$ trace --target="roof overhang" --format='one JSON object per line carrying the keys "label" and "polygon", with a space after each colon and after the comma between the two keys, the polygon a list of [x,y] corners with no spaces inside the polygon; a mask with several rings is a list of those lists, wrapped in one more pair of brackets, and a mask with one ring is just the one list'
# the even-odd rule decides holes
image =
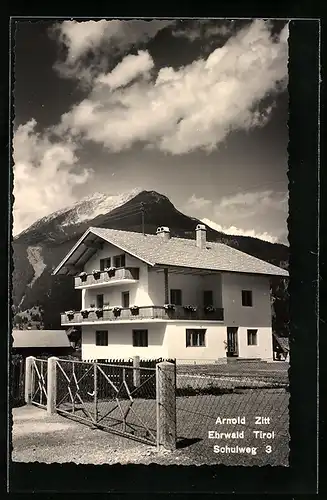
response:
{"label": "roof overhang", "polygon": [[52,275],[65,275],[76,276],[83,268],[86,263],[96,252],[102,248],[105,243],[111,244],[126,253],[131,255],[136,258],[147,263],[148,265],[153,266],[153,264],[130,252],[114,241],[102,237],[94,232],[93,233],[93,228],[89,228],[82,236],[62,260],[57,267],[53,270]]}

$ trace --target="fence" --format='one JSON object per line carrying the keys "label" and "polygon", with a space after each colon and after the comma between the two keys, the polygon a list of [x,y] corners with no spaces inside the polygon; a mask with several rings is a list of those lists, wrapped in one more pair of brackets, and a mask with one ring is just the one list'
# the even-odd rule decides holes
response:
{"label": "fence", "polygon": [[227,465],[288,465],[289,443],[289,415],[288,408],[289,396],[288,365],[261,363],[233,363],[219,366],[212,361],[190,360],[176,360],[176,397],[177,447],[189,447],[192,452],[193,464],[206,464],[223,463]]}
{"label": "fence", "polygon": [[[85,362],[52,358],[48,359],[47,386],[47,408],[50,413],[55,412],[91,425],[144,443],[166,448],[183,450],[190,464],[263,465],[288,465],[289,442],[288,419],[289,384],[286,363],[235,363],[220,365],[208,360],[176,360],[176,363],[148,361],[141,362],[136,356],[133,361],[97,362]],[[42,380],[40,368],[37,383],[42,385],[45,375]],[[32,363],[34,371],[39,364]]]}

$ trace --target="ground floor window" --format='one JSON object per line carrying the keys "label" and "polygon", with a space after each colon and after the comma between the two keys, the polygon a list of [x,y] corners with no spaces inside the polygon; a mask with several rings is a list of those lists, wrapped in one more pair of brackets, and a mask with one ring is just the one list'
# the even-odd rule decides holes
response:
{"label": "ground floor window", "polygon": [[204,329],[186,329],[186,347],[201,347],[205,346],[205,338],[206,330]]}
{"label": "ground floor window", "polygon": [[257,345],[257,330],[255,329],[248,329],[247,332],[247,343],[249,346],[256,345]]}
{"label": "ground floor window", "polygon": [[96,345],[99,346],[108,346],[108,331],[100,330],[101,331],[96,331]]}
{"label": "ground floor window", "polygon": [[133,330],[133,346],[138,347],[148,347],[148,330]]}

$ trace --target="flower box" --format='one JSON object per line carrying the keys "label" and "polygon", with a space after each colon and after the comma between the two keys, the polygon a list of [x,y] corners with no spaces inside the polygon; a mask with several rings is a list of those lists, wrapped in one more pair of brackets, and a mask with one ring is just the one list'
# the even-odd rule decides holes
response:
{"label": "flower box", "polygon": [[85,272],[81,272],[79,275],[80,278],[82,282],[85,282],[87,279],[87,273]]}
{"label": "flower box", "polygon": [[139,314],[139,307],[137,306],[133,306],[129,308],[131,309],[130,310],[132,314],[133,315],[135,316]]}
{"label": "flower box", "polygon": [[113,309],[113,313],[115,317],[119,317],[121,314],[121,308],[119,307],[114,307]]}
{"label": "flower box", "polygon": [[111,277],[115,276],[116,268],[114,267],[108,267],[110,268],[105,268],[106,273],[107,272],[109,277]]}
{"label": "flower box", "polygon": [[207,305],[209,306],[205,306],[204,309],[205,313],[211,313],[215,311],[215,308],[211,305]]}
{"label": "flower box", "polygon": [[92,272],[94,279],[99,279],[101,274],[101,271],[99,270],[93,270]]}
{"label": "flower box", "polygon": [[83,310],[82,309],[81,314],[84,319],[88,318],[89,314],[89,310]]}
{"label": "flower box", "polygon": [[95,311],[98,318],[102,318],[103,316],[103,309],[96,309],[96,311]]}
{"label": "flower box", "polygon": [[197,310],[198,309],[194,306],[189,305],[185,305],[184,307],[183,305],[184,310],[193,313],[191,312],[196,312]]}
{"label": "flower box", "polygon": [[165,310],[168,311],[174,311],[175,309],[175,305],[173,304],[165,304],[164,307]]}
{"label": "flower box", "polygon": [[66,314],[69,320],[75,319],[74,318],[74,316],[75,312],[71,310],[70,311],[66,311]]}

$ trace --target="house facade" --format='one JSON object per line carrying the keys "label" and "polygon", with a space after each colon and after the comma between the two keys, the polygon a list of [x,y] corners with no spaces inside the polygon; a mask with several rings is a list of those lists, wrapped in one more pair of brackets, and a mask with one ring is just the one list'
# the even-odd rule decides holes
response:
{"label": "house facade", "polygon": [[81,291],[81,311],[67,311],[61,315],[61,327],[82,326],[82,360],[113,359],[127,359],[136,355],[143,359],[172,358],[183,360],[200,359],[224,362],[230,357],[273,360],[270,288],[270,276],[288,276],[286,271],[223,244],[207,242],[205,225],[197,225],[194,240],[171,237],[168,227],[159,227],[156,235],[152,235],[101,228],[89,228],[52,273],[72,275],[75,288]]}

